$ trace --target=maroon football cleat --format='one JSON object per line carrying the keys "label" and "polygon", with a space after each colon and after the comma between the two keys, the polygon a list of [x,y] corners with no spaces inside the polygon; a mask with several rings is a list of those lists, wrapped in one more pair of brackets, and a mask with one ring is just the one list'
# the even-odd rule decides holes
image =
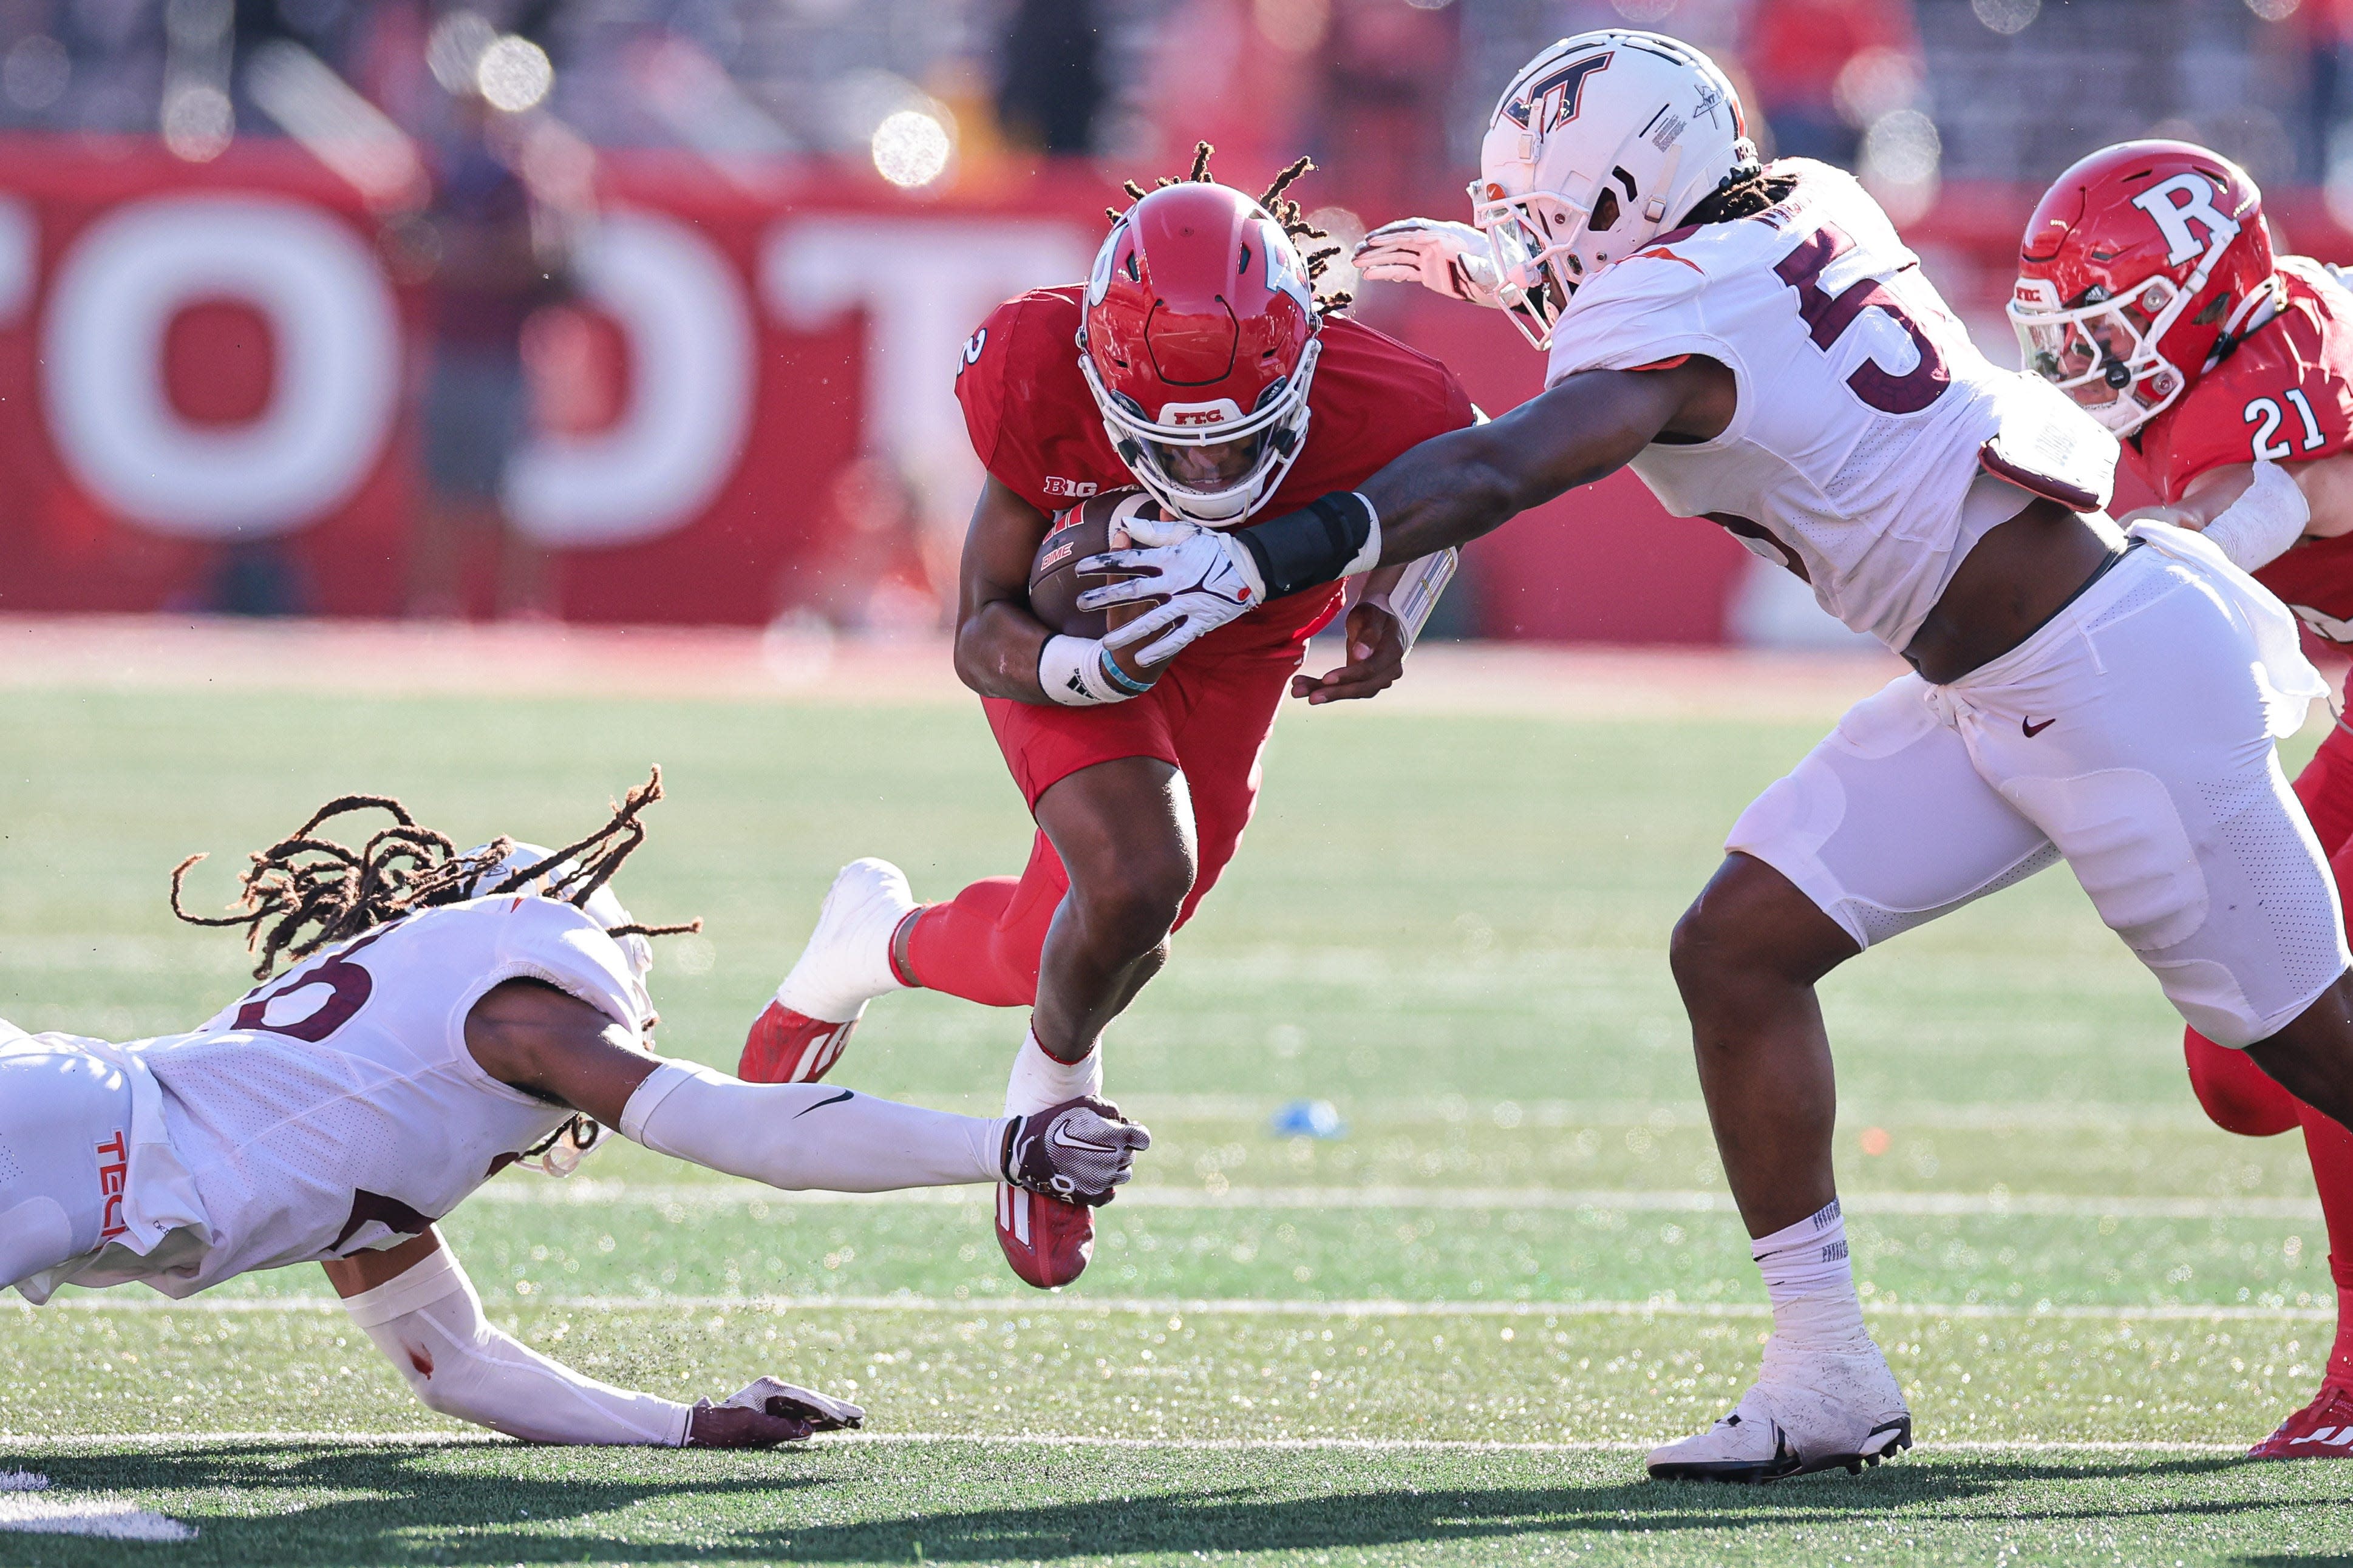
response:
{"label": "maroon football cleat", "polygon": [[858,1020],[832,1022],[809,1018],[772,1000],[750,1028],[736,1073],[744,1081],[765,1083],[816,1082],[838,1061]]}
{"label": "maroon football cleat", "polygon": [[1094,1239],[1093,1209],[1049,1197],[1001,1182],[997,1188],[996,1233],[1001,1247],[1014,1272],[1028,1284],[1050,1289],[1076,1281],[1091,1260]]}
{"label": "maroon football cleat", "polygon": [[2328,1382],[2310,1405],[2286,1418],[2272,1436],[2250,1450],[2250,1458],[2266,1459],[2290,1459],[2314,1458],[2353,1458],[2353,1387]]}

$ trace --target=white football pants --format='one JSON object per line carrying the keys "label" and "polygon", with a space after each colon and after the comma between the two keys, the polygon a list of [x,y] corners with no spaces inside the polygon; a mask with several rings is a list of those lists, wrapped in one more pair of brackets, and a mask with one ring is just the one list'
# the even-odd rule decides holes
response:
{"label": "white football pants", "polygon": [[2275,757],[2274,738],[2293,732],[2319,682],[2297,650],[2286,610],[2202,542],[2171,528],[2134,530],[2142,543],[2020,648],[1943,688],[1907,674],[1856,705],[1796,769],[1760,795],[1736,822],[1725,847],[1774,866],[1865,948],[2066,859],[2102,917],[2149,968],[2181,1016],[2211,1040],[2240,1047],[2274,1035],[2351,965],[2333,877]]}
{"label": "white football pants", "polygon": [[132,1119],[132,1089],[122,1072],[100,1058],[24,1032],[0,1019],[0,1287],[6,1287],[97,1248],[120,1223],[127,1177]]}

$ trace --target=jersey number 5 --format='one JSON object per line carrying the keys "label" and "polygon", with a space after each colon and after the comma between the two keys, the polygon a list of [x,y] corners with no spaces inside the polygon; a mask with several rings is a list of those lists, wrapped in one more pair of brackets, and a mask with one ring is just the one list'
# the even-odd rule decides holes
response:
{"label": "jersey number 5", "polygon": [[[354,1015],[373,993],[373,977],[367,970],[351,960],[351,955],[375,939],[372,935],[317,964],[293,971],[281,984],[243,1004],[234,1020],[235,1028],[264,1030],[314,1043],[323,1040]],[[266,1017],[271,1003],[294,992],[319,985],[329,986],[331,994],[323,1003],[306,1016],[285,1024],[270,1024]]]}
{"label": "jersey number 5", "polygon": [[[2263,460],[2278,460],[2291,456],[2291,446],[2286,439],[2274,439],[2284,421],[2284,414],[2279,403],[2269,397],[2253,398],[2242,412],[2245,424],[2258,426],[2252,438],[2253,458]],[[2302,450],[2309,452],[2323,447],[2327,442],[2309,401],[2302,389],[2290,389],[2284,396],[2297,410],[2303,428]]]}
{"label": "jersey number 5", "polygon": [[1800,315],[1815,345],[1827,353],[1866,309],[1877,308],[1906,333],[1917,352],[1918,363],[1901,376],[1890,373],[1869,358],[1847,377],[1847,384],[1866,405],[1889,415],[1915,415],[1931,405],[1951,383],[1945,355],[1891,291],[1874,279],[1860,279],[1834,296],[1820,287],[1820,275],[1835,260],[1853,248],[1852,239],[1834,226],[1825,224],[1800,242],[1775,268],[1778,277],[1799,292]]}

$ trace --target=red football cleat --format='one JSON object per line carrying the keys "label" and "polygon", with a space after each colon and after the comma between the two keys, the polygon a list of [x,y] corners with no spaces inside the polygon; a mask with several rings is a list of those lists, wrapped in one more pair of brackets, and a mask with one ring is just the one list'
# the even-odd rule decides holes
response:
{"label": "red football cleat", "polygon": [[2315,1458],[2353,1458],[2353,1387],[2332,1383],[2324,1384],[2313,1403],[2286,1418],[2272,1436],[2250,1450],[2251,1458],[2290,1459]]}
{"label": "red football cleat", "polygon": [[1014,1272],[1026,1282],[1041,1289],[1068,1285],[1079,1278],[1091,1259],[1094,1238],[1093,1211],[1001,1182],[997,1190],[996,1236]]}
{"label": "red football cleat", "polygon": [[750,1028],[736,1073],[744,1081],[763,1083],[816,1082],[838,1061],[858,1020],[832,1022],[809,1018],[772,1000]]}

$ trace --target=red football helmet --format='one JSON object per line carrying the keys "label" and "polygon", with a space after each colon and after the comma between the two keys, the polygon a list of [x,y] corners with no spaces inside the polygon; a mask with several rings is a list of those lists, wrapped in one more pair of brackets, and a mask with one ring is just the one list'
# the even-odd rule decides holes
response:
{"label": "red football helmet", "polygon": [[2021,242],[2021,272],[2009,310],[2030,369],[2058,385],[2121,439],[2168,406],[2225,352],[2274,286],[2274,258],[2255,183],[2231,161],[2191,143],[2149,140],[2116,144],[2083,159],[2060,176],[2039,203]]}
{"label": "red football helmet", "polygon": [[1207,182],[1184,182],[1151,191],[1117,221],[1095,259],[1085,299],[1080,364],[1115,448],[1140,484],[1171,512],[1208,524],[1231,524],[1246,517],[1271,493],[1300,453],[1309,420],[1308,393],[1320,347],[1318,321],[1305,263],[1275,218],[1243,192]]}

